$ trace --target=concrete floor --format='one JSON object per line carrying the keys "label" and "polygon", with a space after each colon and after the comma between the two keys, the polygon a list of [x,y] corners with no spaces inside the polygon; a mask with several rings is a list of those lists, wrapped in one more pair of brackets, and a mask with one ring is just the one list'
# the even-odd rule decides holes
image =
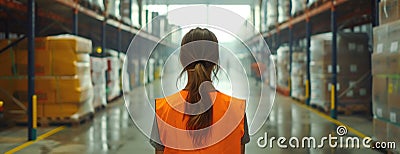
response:
{"label": "concrete floor", "polygon": [[[148,139],[135,125],[130,119],[129,114],[124,106],[123,99],[119,99],[112,103],[103,111],[97,114],[92,122],[86,123],[78,127],[69,127],[53,135],[35,143],[17,152],[18,153],[118,153],[154,153],[153,147],[149,144]],[[275,153],[279,154],[292,153],[309,153],[313,154],[326,153],[354,153],[371,154],[379,152],[368,149],[332,149],[327,147],[320,149],[282,149],[275,146],[272,148],[259,148],[256,140],[267,132],[269,136],[281,137],[288,137],[293,136],[297,137],[312,136],[318,139],[329,134],[335,134],[336,130],[336,126],[327,120],[294,102],[292,99],[277,94],[277,96],[269,119],[255,135],[251,136],[251,141],[246,146],[246,153],[255,154],[260,153]],[[26,130],[23,126],[4,129],[0,132],[0,152],[3,153],[25,142]],[[339,120],[367,135],[372,135],[372,122],[362,117],[352,116],[340,116]],[[133,106],[129,107],[141,107],[142,103],[137,99],[143,89],[135,88],[127,97]],[[160,89],[158,82],[149,85],[155,98],[160,95],[160,91],[156,91],[153,89]],[[46,128],[39,128],[39,135],[57,127],[48,127]],[[248,103],[248,109],[254,107],[251,99]],[[247,113],[250,118],[253,113]],[[143,117],[150,120],[153,117]],[[355,136],[349,132],[348,136]],[[265,91],[266,94],[271,91]],[[256,86],[251,88],[258,88]]]}

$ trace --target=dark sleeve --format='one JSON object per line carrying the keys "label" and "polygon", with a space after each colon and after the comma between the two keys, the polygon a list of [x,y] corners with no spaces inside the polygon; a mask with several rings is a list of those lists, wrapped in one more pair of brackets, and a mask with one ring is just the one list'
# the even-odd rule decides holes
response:
{"label": "dark sleeve", "polygon": [[246,144],[250,142],[250,138],[248,130],[247,117],[245,113],[244,120],[244,133],[241,139],[241,144]]}
{"label": "dark sleeve", "polygon": [[151,136],[150,140],[150,144],[154,147],[156,151],[163,151],[164,149],[164,145],[162,145],[159,134],[158,125],[157,120],[156,122],[157,118],[155,117],[158,115],[155,115],[152,128]]}

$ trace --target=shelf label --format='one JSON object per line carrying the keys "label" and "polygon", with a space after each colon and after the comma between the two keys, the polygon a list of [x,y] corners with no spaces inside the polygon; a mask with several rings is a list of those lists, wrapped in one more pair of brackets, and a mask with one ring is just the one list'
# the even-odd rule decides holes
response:
{"label": "shelf label", "polygon": [[396,119],[397,121],[396,117],[396,113],[394,112],[390,112],[390,121],[396,123],[397,122]]}
{"label": "shelf label", "polygon": [[398,48],[398,42],[396,41],[391,43],[390,52],[397,52]]}
{"label": "shelf label", "polygon": [[383,44],[381,43],[377,45],[377,51],[376,52],[378,53],[382,53],[383,51]]}

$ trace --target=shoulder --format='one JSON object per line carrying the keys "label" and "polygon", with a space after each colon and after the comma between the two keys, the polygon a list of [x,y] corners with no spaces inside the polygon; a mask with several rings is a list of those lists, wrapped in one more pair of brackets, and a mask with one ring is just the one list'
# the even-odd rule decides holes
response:
{"label": "shoulder", "polygon": [[232,103],[232,104],[242,106],[244,107],[246,103],[246,100],[244,99],[239,98],[228,95],[223,93],[219,91],[217,93],[220,98],[227,104],[225,105],[228,105]]}
{"label": "shoulder", "polygon": [[181,104],[182,100],[183,102],[182,92],[178,92],[176,93],[175,93],[171,95],[161,98],[156,98],[155,101],[156,109],[157,109],[173,106]]}
{"label": "shoulder", "polygon": [[229,102],[238,103],[245,104],[246,100],[244,99],[239,98],[228,95],[219,91],[217,92],[219,97],[221,97],[224,101]]}

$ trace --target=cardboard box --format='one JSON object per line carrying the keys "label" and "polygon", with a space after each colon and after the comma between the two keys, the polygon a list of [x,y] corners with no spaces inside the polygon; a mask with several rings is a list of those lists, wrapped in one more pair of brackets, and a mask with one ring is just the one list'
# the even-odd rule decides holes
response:
{"label": "cardboard box", "polygon": [[[90,77],[90,74],[84,76],[74,76],[52,77],[36,77],[35,82],[35,93],[37,96],[38,102],[43,103],[57,103],[64,102],[79,103],[88,99],[93,95],[92,85]],[[10,95],[14,97],[23,102],[27,102],[28,100],[27,90],[28,86],[26,77],[18,77],[14,78],[0,78],[0,87],[4,88]],[[6,96],[1,96],[0,99],[7,99]]]}
{"label": "cardboard box", "polygon": [[396,144],[396,149],[389,149],[395,151],[398,153],[400,153],[400,148],[399,150],[398,145],[400,145],[400,125],[397,124],[387,123],[387,141],[390,142],[395,142]]}
{"label": "cardboard box", "polygon": [[392,22],[397,20],[400,19],[400,1],[398,0],[382,0],[379,5],[379,14],[380,24],[384,24]]}
{"label": "cardboard box", "polygon": [[[352,61],[342,62],[338,62],[336,66],[336,70],[339,75],[348,76],[361,76],[370,71],[371,67],[369,58],[366,58],[367,61],[356,61],[358,60]],[[310,63],[310,69],[311,73],[320,74],[328,74],[332,73],[332,67],[331,63],[328,63],[320,61],[316,62],[317,61],[313,61],[311,62]]]}
{"label": "cardboard box", "polygon": [[[13,67],[13,61],[15,61],[15,55],[14,51],[15,51],[14,47],[11,47],[11,48],[1,53],[0,54],[0,60],[1,64],[0,71],[0,76],[9,76],[14,75],[15,71],[15,67]],[[2,49],[4,48],[14,41],[16,40],[0,40],[0,49]]]}
{"label": "cardboard box", "polygon": [[371,63],[372,68],[371,69],[372,75],[381,75],[388,74],[390,68],[388,68],[389,64],[389,57],[387,55],[383,54],[378,54],[374,53],[373,55],[372,53],[372,65]]}
{"label": "cardboard box", "polygon": [[397,21],[376,27],[373,29],[374,45],[374,53],[378,54],[389,53],[398,53],[400,49],[399,43],[400,33],[400,20],[398,21]]}
{"label": "cardboard box", "polygon": [[400,84],[400,75],[396,76],[394,74],[393,76],[389,76],[388,85],[388,98],[389,116],[389,120],[394,123],[396,123],[400,125]]}
{"label": "cardboard box", "polygon": [[373,112],[374,116],[385,119],[389,119],[388,100],[388,80],[387,76],[373,76],[372,96],[373,108]]}
{"label": "cardboard box", "polygon": [[386,122],[376,118],[374,118],[373,121],[373,133],[374,137],[378,140],[376,141],[388,141],[387,138],[388,131],[387,127],[387,123]]}
{"label": "cardboard box", "polygon": [[[35,74],[39,76],[55,75],[56,76],[70,75],[74,75],[78,72],[75,68],[77,62],[85,62],[89,63],[90,61],[89,53],[91,52],[91,41],[86,39],[70,35],[61,35],[59,36],[55,36],[36,38],[35,41]],[[1,71],[0,75],[3,74],[3,76],[8,76],[12,75],[14,67],[16,69],[15,71],[16,75],[27,75],[28,57],[27,40],[24,40],[19,43],[13,48],[14,52],[8,52],[0,55],[0,59],[5,62],[5,64]],[[0,41],[0,46],[4,45],[4,42],[8,42],[5,40]],[[16,55],[8,55],[12,53]]]}
{"label": "cardboard box", "polygon": [[46,117],[69,117],[74,114],[78,112],[80,105],[81,104],[71,103],[54,103],[52,104],[44,104],[43,107],[43,111],[44,109],[43,115]]}

